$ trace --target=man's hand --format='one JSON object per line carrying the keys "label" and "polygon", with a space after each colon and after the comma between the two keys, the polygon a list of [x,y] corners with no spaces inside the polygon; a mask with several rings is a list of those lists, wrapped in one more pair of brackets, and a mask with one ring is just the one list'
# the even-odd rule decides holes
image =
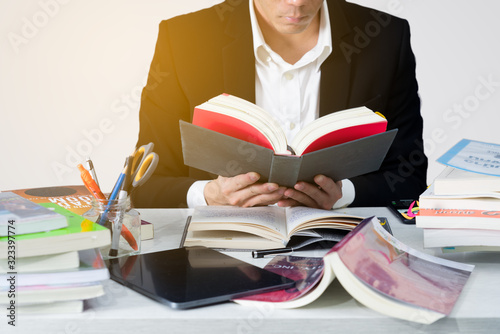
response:
{"label": "man's hand", "polygon": [[312,184],[304,182],[298,182],[293,189],[290,188],[285,190],[284,198],[278,202],[278,205],[283,207],[288,206],[297,206],[301,205],[315,208],[328,209],[332,209],[333,205],[342,197],[342,181],[338,181],[336,182],[329,178],[323,175],[317,175],[314,179],[315,184]]}
{"label": "man's hand", "polygon": [[205,187],[204,194],[206,201],[208,205],[228,205],[244,207],[248,207],[274,204],[282,198],[286,188],[280,187],[274,183],[257,183],[260,177],[257,173],[252,172],[231,177],[224,177],[220,176],[216,179],[209,182]]}

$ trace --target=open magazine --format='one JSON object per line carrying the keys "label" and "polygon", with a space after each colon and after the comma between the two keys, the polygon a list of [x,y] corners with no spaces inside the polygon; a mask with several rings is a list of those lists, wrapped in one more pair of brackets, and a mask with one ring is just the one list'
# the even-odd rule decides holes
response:
{"label": "open magazine", "polygon": [[386,315],[419,323],[430,324],[450,314],[464,287],[472,271],[474,266],[446,260],[425,254],[410,248],[397,240],[382,227],[375,217],[366,219],[336,245],[322,258],[313,258],[290,256],[277,256],[264,268],[295,280],[295,288],[251,296],[235,300],[240,305],[257,305],[263,303],[269,303],[278,308],[297,308],[308,304],[319,298],[336,277],[351,296],[367,307]]}

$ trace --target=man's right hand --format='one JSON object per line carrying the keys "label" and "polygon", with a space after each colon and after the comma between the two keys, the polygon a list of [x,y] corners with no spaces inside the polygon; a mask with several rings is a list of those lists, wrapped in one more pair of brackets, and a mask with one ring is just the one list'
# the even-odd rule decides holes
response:
{"label": "man's right hand", "polygon": [[253,171],[248,173],[239,175],[232,177],[224,177],[220,176],[216,179],[211,181],[205,186],[204,193],[205,198],[208,205],[228,205],[246,207],[269,205],[277,203],[282,197],[286,188],[273,183],[256,183],[261,176]]}

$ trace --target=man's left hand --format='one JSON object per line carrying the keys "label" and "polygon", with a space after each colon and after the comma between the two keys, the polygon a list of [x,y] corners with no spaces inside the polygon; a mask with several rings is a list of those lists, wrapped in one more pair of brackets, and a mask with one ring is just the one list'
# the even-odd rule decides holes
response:
{"label": "man's left hand", "polygon": [[282,207],[291,206],[305,206],[323,209],[332,209],[333,205],[342,197],[342,181],[335,182],[330,178],[323,175],[317,175],[314,179],[315,184],[311,184],[306,182],[300,182],[296,183],[293,189],[291,188],[286,189],[284,193],[284,198],[278,202],[278,205]]}

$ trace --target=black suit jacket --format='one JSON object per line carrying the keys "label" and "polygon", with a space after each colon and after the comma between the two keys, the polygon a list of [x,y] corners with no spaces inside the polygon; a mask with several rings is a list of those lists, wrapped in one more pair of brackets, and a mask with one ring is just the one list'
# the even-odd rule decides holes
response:
{"label": "black suit jacket", "polygon": [[[154,176],[133,194],[134,205],[138,207],[185,207],[187,190],[196,179],[213,179],[213,175],[187,167],[183,163],[179,125],[179,120],[191,121],[194,107],[221,93],[228,93],[255,102],[255,63],[248,2],[242,1],[237,5],[227,2],[193,13],[180,16],[161,22],[158,39],[147,84],[143,91],[140,113],[140,131],[137,145],[153,142],[161,160]],[[320,115],[358,106],[365,105],[384,114],[388,121],[388,129],[399,128],[398,134],[380,170],[376,172],[353,178],[356,191],[354,205],[371,206],[388,204],[388,200],[402,198],[416,198],[426,187],[427,160],[422,150],[422,122],[415,71],[415,60],[410,45],[410,33],[407,21],[340,0],[327,0],[329,9],[332,34],[333,51],[321,66]]]}

